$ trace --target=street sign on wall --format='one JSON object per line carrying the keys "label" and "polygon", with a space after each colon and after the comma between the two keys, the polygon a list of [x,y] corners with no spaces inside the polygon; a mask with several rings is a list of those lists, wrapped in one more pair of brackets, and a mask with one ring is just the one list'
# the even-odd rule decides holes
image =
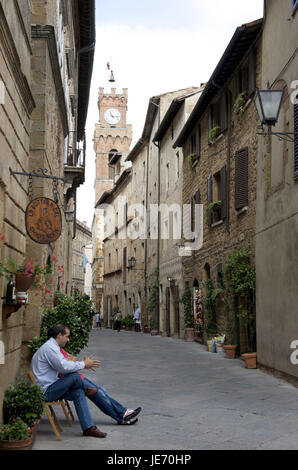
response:
{"label": "street sign on wall", "polygon": [[44,197],[40,197],[31,201],[27,207],[25,217],[27,233],[34,242],[41,244],[47,244],[55,242],[60,237],[62,230],[62,220],[60,208],[55,201]]}

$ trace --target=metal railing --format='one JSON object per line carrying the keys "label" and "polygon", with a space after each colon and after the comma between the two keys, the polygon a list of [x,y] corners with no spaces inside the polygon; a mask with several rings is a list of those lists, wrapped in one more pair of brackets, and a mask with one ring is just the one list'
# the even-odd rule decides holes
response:
{"label": "metal railing", "polygon": [[80,167],[84,168],[86,160],[86,139],[85,132],[83,140],[78,142],[76,137],[77,135],[76,131],[71,131],[69,137],[69,143],[67,149],[67,160],[66,165],[72,167]]}

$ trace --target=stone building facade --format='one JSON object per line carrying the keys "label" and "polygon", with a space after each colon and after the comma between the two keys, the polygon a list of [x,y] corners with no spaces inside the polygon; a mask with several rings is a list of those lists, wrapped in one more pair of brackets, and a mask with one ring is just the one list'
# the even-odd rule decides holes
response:
{"label": "stone building facade", "polygon": [[103,239],[104,247],[103,251],[104,257],[104,266],[103,311],[103,315],[104,321],[107,326],[111,326],[112,314],[114,308],[118,306],[124,318],[131,310],[131,297],[128,297],[126,287],[127,279],[127,259],[129,242],[126,233],[129,228],[129,221],[127,217],[127,208],[131,200],[131,169],[127,169],[122,172],[120,177],[111,191],[105,192],[98,202],[97,208],[105,213],[101,215],[105,220],[105,238]]}
{"label": "stone building facade", "polygon": [[72,291],[75,289],[82,293],[86,292],[86,275],[87,265],[89,262],[86,252],[86,248],[92,244],[92,234],[86,223],[76,220],[76,235],[73,241],[73,250],[72,254],[73,266]]}
{"label": "stone building facade", "polygon": [[[58,290],[70,294],[72,281],[72,242],[76,226],[65,221],[64,210],[76,210],[76,189],[85,179],[85,153],[84,133],[93,61],[95,35],[94,0],[66,2],[55,0],[48,2],[37,0],[7,1],[1,0],[0,5],[0,81],[1,85],[0,130],[1,141],[0,162],[1,173],[0,218],[2,238],[1,259],[13,258],[18,264],[30,256],[34,264],[51,265],[52,273],[43,291],[29,290],[29,304],[7,318],[3,307],[0,323],[0,335],[5,347],[5,364],[1,365],[0,384],[0,406],[6,388],[17,376],[26,374],[30,358],[28,343],[33,337],[39,335],[42,307],[53,307],[54,291]],[[39,196],[55,200],[61,212],[62,226],[61,236],[56,242],[45,245],[37,244],[28,236],[25,226],[25,211],[29,202]],[[2,296],[5,296],[7,282],[2,276],[1,281]]]}
{"label": "stone building facade", "polygon": [[[276,0],[265,0],[262,60],[262,70],[259,87],[266,90],[268,81],[271,89],[284,89],[284,96],[278,123],[272,128],[272,132],[296,132],[294,142],[279,140],[277,136],[265,137],[259,136],[257,160],[257,193],[256,238],[257,311],[258,351],[258,362],[267,368],[297,379],[298,375],[297,366],[291,359],[297,348],[297,333],[297,305],[298,301],[297,288],[298,277],[297,246],[298,218],[297,212],[298,194],[298,62],[297,52],[298,36],[298,2],[290,0],[283,2]],[[274,60],[271,59],[274,50]]]}
{"label": "stone building facade", "polygon": [[[166,264],[172,259],[172,264],[175,256],[171,250],[167,251],[164,245],[165,241],[160,239],[164,234],[163,225],[166,221],[161,219],[161,212],[156,212],[153,206],[164,204],[171,204],[175,201],[179,203],[182,195],[179,184],[174,184],[170,193],[165,186],[166,179],[169,184],[177,171],[175,164],[171,164],[171,173],[167,173],[167,165],[176,158],[173,150],[169,150],[168,141],[164,141],[161,147],[155,137],[158,131],[168,126],[172,129],[171,125],[168,121],[169,116],[168,111],[176,98],[183,107],[183,111],[176,117],[175,130],[181,127],[194,102],[192,96],[197,92],[199,88],[189,88],[151,97],[149,101],[143,132],[141,137],[129,154],[126,160],[132,163],[132,208],[136,204],[140,204],[140,208],[136,211],[132,210],[130,214],[135,220],[131,223],[137,224],[138,230],[134,240],[130,240],[129,256],[137,261],[134,267],[129,270],[129,284],[132,295],[132,302],[133,308],[140,304],[142,315],[141,320],[143,327],[150,327],[153,332],[162,332],[166,334],[177,335],[174,318],[172,318],[170,330],[166,332],[164,315],[165,309],[165,293],[168,282],[169,268]],[[147,306],[151,290],[156,282],[159,287],[155,311],[148,311]],[[184,104],[185,97],[189,97],[188,105]],[[182,166],[182,160],[180,160],[179,170]],[[178,253],[177,245],[173,250]],[[171,305],[175,302],[171,297]],[[183,276],[179,270],[179,277]],[[143,213],[141,207],[145,208]]]}
{"label": "stone building facade", "polygon": [[184,325],[183,310],[179,301],[183,292],[184,280],[183,257],[179,255],[182,238],[183,207],[182,202],[183,178],[183,155],[180,149],[174,150],[173,143],[183,127],[199,97],[204,87],[196,89],[188,90],[183,94],[173,100],[162,120],[153,140],[159,147],[161,180],[160,185],[160,203],[162,208],[160,223],[161,229],[159,278],[160,300],[160,331],[163,336],[170,336],[174,338],[184,338]]}
{"label": "stone building facade", "polygon": [[[256,86],[260,86],[261,68],[261,40],[262,20],[241,26],[237,29],[221,60],[212,75],[188,120],[174,144],[174,148],[183,148],[184,161],[183,174],[183,202],[191,207],[191,225],[195,230],[195,205],[203,206],[203,242],[199,249],[193,248],[184,259],[184,279],[193,289],[194,314],[197,320],[198,335],[203,339],[203,320],[201,316],[201,296],[205,294],[205,280],[212,278],[215,288],[222,286],[223,267],[227,256],[237,249],[248,247],[251,251],[251,262],[254,263],[255,253],[256,189],[257,127],[258,121],[256,109],[252,100]],[[240,325],[235,312],[235,320],[240,352],[247,352],[247,331]],[[217,320],[218,332],[224,331],[226,318],[224,303],[220,298],[217,302]],[[247,102],[241,112],[236,113],[235,104],[237,97],[245,90]],[[216,139],[211,141],[210,132],[217,125],[220,129],[220,134]],[[212,210],[210,204],[221,200],[221,210]]]}
{"label": "stone building facade", "polygon": [[[0,0],[0,81],[1,85],[0,110],[0,228],[2,239],[0,248],[2,261],[7,257],[22,260],[26,255],[26,232],[24,224],[24,216],[28,200],[28,181],[26,177],[10,176],[9,167],[24,172],[28,172],[30,167],[30,118],[33,110],[36,106],[30,79],[32,46],[31,45],[31,26],[30,1],[16,2]],[[0,364],[0,423],[2,419],[2,404],[4,391],[15,378],[19,372],[21,360],[21,350],[24,332],[25,314],[24,306],[14,315],[7,319],[1,301],[0,334],[0,340],[4,346],[4,351]],[[0,278],[1,297],[5,297],[7,280],[3,277]]]}

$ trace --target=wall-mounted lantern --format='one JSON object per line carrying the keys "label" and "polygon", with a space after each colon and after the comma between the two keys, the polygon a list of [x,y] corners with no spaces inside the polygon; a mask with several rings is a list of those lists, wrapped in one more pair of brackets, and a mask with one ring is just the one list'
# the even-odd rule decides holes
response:
{"label": "wall-mounted lantern", "polygon": [[[271,127],[276,125],[278,121],[283,99],[284,95],[284,89],[280,90],[270,90],[268,83],[268,90],[262,90],[256,89],[256,95],[254,101],[260,119],[261,127],[263,132],[257,134],[265,136],[268,135],[270,136],[273,135],[277,136],[280,140],[285,140],[290,142],[294,142],[295,136],[298,133],[286,132],[272,132]],[[268,126],[268,132],[264,132],[264,125]]]}
{"label": "wall-mounted lantern", "polygon": [[71,223],[74,221],[74,211],[72,210],[73,211],[69,210],[66,210],[65,212],[64,210],[66,222]]}

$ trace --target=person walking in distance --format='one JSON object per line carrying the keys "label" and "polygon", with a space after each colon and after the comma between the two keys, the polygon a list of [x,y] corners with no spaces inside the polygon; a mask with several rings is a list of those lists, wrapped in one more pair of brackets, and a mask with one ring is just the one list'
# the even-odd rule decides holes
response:
{"label": "person walking in distance", "polygon": [[134,314],[135,328],[136,333],[141,331],[141,311],[140,306],[138,306]]}
{"label": "person walking in distance", "polygon": [[122,324],[122,315],[120,311],[118,311],[116,316],[115,319],[115,329],[119,332],[120,332]]}
{"label": "person walking in distance", "polygon": [[101,317],[100,312],[97,312],[95,319],[96,323],[96,327],[101,329]]}

